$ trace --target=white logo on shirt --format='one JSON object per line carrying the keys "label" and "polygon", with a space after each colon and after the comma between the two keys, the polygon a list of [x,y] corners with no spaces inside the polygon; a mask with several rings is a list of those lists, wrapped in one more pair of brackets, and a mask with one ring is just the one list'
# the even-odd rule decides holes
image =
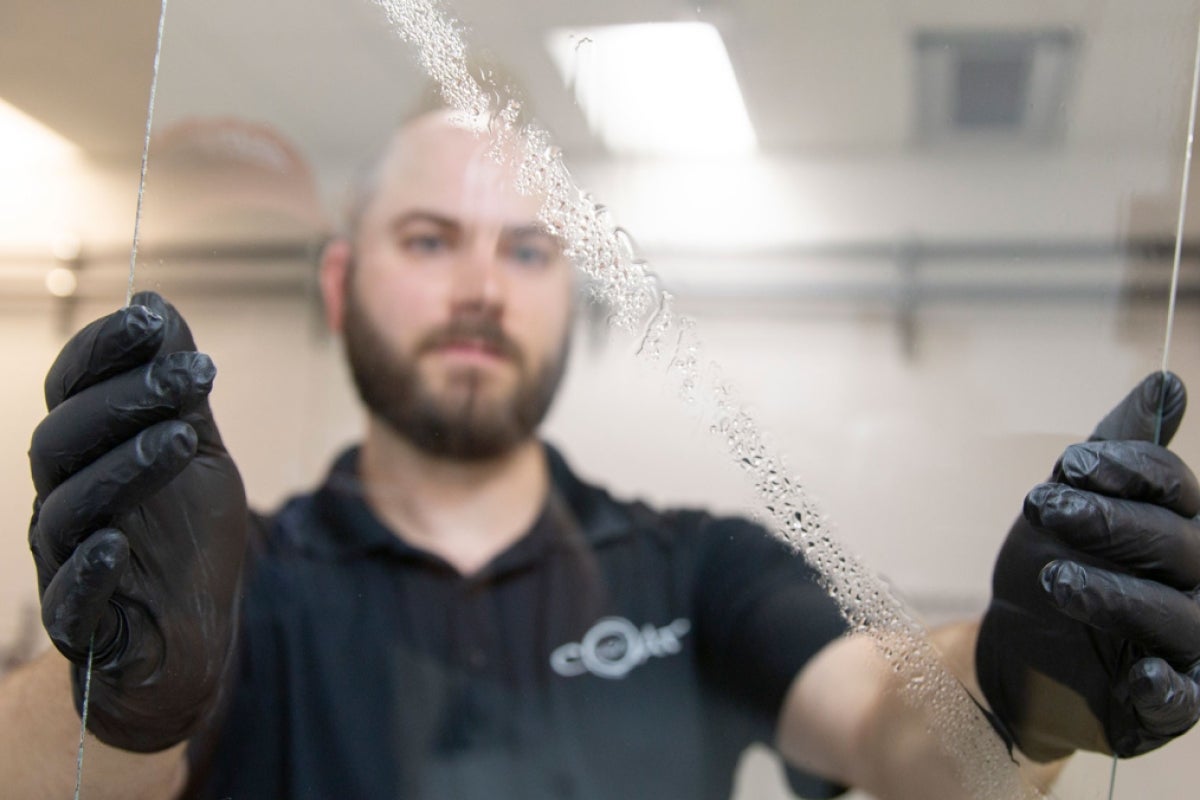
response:
{"label": "white logo on shirt", "polygon": [[691,624],[688,619],[680,618],[659,629],[647,623],[640,630],[630,621],[621,617],[605,617],[596,622],[578,643],[569,643],[556,648],[550,656],[550,663],[555,672],[565,677],[578,676],[587,673],[610,679],[620,679],[653,656],[660,658],[679,653],[682,649],[680,639],[690,631]]}

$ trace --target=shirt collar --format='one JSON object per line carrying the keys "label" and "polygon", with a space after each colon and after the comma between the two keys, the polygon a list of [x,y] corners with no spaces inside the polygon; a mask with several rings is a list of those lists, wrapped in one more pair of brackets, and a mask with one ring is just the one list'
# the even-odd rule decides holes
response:
{"label": "shirt collar", "polygon": [[[628,535],[635,525],[632,507],[618,502],[604,490],[579,479],[554,447],[543,443],[551,484],[546,503],[528,532],[510,548],[499,555],[484,572],[490,574],[525,564],[550,542],[582,538],[593,546]],[[397,535],[375,514],[364,497],[358,471],[358,446],[343,452],[334,462],[323,484],[311,498],[322,525],[303,527],[312,532],[296,544],[314,555],[333,558],[353,557],[376,552],[390,553],[402,557],[439,563],[449,568],[441,559],[407,543]]]}

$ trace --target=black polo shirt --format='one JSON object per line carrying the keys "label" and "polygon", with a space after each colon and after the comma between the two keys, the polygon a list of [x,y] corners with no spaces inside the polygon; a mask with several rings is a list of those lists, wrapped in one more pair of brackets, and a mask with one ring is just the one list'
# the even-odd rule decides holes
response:
{"label": "black polo shirt", "polygon": [[[781,702],[794,676],[812,655],[843,632],[846,625],[804,561],[749,522],[691,511],[656,512],[641,503],[624,503],[576,478],[555,451],[547,448],[553,490],[532,530],[478,573],[464,578],[440,558],[404,543],[369,510],[356,479],[356,450],[342,455],[319,491],[289,500],[253,544],[245,583],[238,672],[213,753],[194,762],[202,796],[240,800],[275,798],[394,798],[406,800],[585,798],[599,800],[715,800],[729,797],[735,765],[749,743],[771,743]],[[839,790],[824,782],[792,774],[793,788],[807,797],[831,797]]]}

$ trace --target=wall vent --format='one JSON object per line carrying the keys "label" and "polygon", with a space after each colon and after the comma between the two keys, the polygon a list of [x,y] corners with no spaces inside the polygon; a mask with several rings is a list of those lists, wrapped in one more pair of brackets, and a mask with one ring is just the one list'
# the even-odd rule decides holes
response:
{"label": "wall vent", "polygon": [[1062,29],[1029,32],[920,32],[915,36],[916,74],[916,133],[919,143],[934,145],[968,144],[1042,147],[1061,139],[1076,47],[1076,34]]}

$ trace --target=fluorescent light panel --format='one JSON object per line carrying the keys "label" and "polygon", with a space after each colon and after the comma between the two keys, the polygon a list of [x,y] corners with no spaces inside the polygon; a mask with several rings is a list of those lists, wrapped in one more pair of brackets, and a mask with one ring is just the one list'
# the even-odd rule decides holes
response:
{"label": "fluorescent light panel", "polygon": [[77,151],[76,146],[51,129],[4,101],[0,98],[0,158],[4,163],[25,164],[59,160],[75,155]]}
{"label": "fluorescent light panel", "polygon": [[707,156],[751,153],[758,145],[726,48],[716,28],[706,22],[636,24],[550,31],[546,44],[568,88],[572,88],[591,128],[612,152],[635,155]]}

